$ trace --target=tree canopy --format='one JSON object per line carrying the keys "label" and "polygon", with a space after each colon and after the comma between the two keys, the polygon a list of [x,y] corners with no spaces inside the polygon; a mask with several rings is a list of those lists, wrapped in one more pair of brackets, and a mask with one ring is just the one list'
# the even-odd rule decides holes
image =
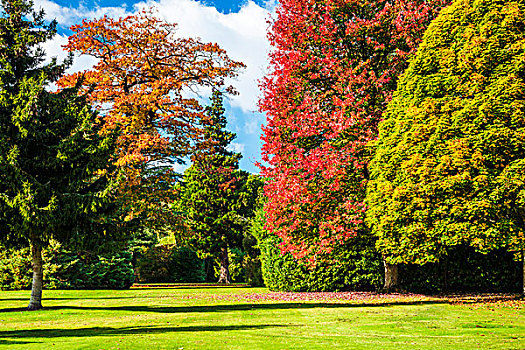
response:
{"label": "tree canopy", "polygon": [[369,206],[367,220],[378,239],[378,247],[391,263],[411,262],[420,264],[440,260],[453,245],[466,244],[484,252],[504,246],[515,250],[523,249],[525,241],[525,209],[524,205],[525,183],[525,39],[523,35],[525,8],[525,1],[457,0],[444,10],[428,29],[416,55],[400,81],[399,86],[379,128],[380,132],[373,161],[367,199]]}
{"label": "tree canopy", "polygon": [[364,203],[370,153],[367,144],[377,136],[377,125],[397,85],[398,76],[407,68],[407,61],[414,53],[428,24],[448,1],[398,0],[394,1],[284,0],[278,3],[276,20],[272,23],[269,38],[275,49],[270,55],[271,72],[262,83],[263,97],[260,102],[261,110],[267,113],[268,123],[264,130],[263,158],[269,165],[263,167],[263,175],[267,177],[266,193],[268,198],[265,208],[268,229],[282,239],[282,250],[291,252],[295,257],[315,262],[317,255],[329,252],[336,246],[366,231],[363,223],[366,207]]}
{"label": "tree canopy", "polygon": [[[137,14],[114,20],[106,16],[99,19],[85,20],[80,24],[72,27],[73,33],[66,47],[69,52],[92,56],[98,60],[92,69],[63,77],[59,82],[60,87],[75,86],[80,80],[82,93],[86,94],[90,102],[96,105],[105,119],[105,128],[119,131],[118,151],[114,162],[127,172],[121,188],[130,212],[127,220],[143,213],[148,217],[160,219],[159,214],[163,212],[159,206],[168,202],[173,194],[169,185],[173,180],[173,165],[191,154],[194,143],[199,136],[199,130],[196,126],[203,115],[203,110],[196,98],[188,97],[193,90],[200,87],[222,88],[226,78],[234,77],[244,65],[229,58],[225,51],[216,44],[202,42],[193,38],[180,38],[176,35],[177,25],[163,21],[152,14],[153,10],[144,10]],[[235,92],[229,86],[226,91]]]}

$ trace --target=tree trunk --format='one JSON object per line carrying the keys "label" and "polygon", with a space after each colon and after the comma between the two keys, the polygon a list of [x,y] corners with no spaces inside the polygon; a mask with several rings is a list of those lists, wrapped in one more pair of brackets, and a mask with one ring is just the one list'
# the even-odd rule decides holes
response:
{"label": "tree trunk", "polygon": [[442,292],[447,293],[449,288],[448,285],[448,277],[449,273],[448,268],[448,257],[446,257],[442,259],[444,260],[442,264],[443,272],[443,288]]}
{"label": "tree trunk", "polygon": [[383,290],[387,292],[397,291],[399,287],[398,282],[399,273],[398,269],[398,265],[387,264],[386,260],[383,260],[384,263],[385,281],[384,285]]}
{"label": "tree trunk", "polygon": [[33,275],[31,296],[29,304],[27,310],[31,311],[38,310],[42,308],[41,299],[42,301],[43,277],[42,248],[40,243],[37,238],[33,234],[31,237],[31,247],[32,259]]}
{"label": "tree trunk", "polygon": [[222,249],[220,255],[220,273],[218,283],[222,283],[229,284],[231,283],[231,277],[229,271],[229,258],[228,251],[227,247],[223,248]]}
{"label": "tree trunk", "polygon": [[522,292],[525,297],[525,250],[522,249],[522,275],[523,273],[522,280]]}

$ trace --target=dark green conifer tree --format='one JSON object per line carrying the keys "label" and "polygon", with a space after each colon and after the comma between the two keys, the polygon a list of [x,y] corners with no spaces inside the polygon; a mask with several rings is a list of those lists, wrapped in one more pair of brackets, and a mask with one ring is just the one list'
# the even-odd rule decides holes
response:
{"label": "dark green conifer tree", "polygon": [[221,92],[215,91],[211,99],[212,103],[207,109],[207,118],[203,123],[204,136],[200,149],[194,156],[192,166],[185,172],[182,198],[181,203],[187,218],[187,222],[192,232],[191,245],[202,254],[220,258],[220,268],[219,283],[230,283],[229,262],[228,248],[241,245],[242,239],[242,223],[239,216],[240,203],[239,198],[239,191],[242,185],[243,172],[238,171],[238,165],[242,154],[229,151],[228,147],[236,136],[225,129],[227,123],[224,111]]}
{"label": "dark green conifer tree", "polygon": [[39,45],[52,38],[56,32],[56,23],[45,24],[43,11],[34,13],[32,1],[27,0],[1,0],[2,12],[0,16],[0,242],[4,245],[31,245],[33,280],[29,310],[41,309],[43,271],[41,249],[52,239],[64,242],[71,239],[82,240],[87,233],[94,233],[99,227],[95,213],[107,208],[111,187],[107,175],[110,171],[109,158],[113,151],[113,137],[99,135],[101,123],[86,101],[73,88],[55,93],[49,91],[49,85],[58,79],[70,63],[70,58],[60,65],[54,60],[44,65],[44,53]]}

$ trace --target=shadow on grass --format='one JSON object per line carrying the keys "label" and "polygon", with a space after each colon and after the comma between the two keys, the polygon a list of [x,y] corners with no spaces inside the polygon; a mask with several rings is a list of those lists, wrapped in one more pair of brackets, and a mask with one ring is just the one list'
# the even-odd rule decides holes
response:
{"label": "shadow on grass", "polygon": [[[55,306],[45,307],[40,311],[63,310],[94,311],[118,312],[121,311],[137,313],[163,313],[167,314],[176,313],[198,313],[240,311],[254,310],[299,309],[326,308],[345,308],[368,307],[385,307],[403,305],[413,305],[438,304],[449,303],[444,300],[434,300],[430,301],[409,301],[375,302],[349,303],[315,303],[309,302],[299,303],[295,302],[279,303],[274,303],[232,304],[216,305],[194,306],[98,306]],[[4,309],[0,309],[0,312],[14,312],[25,311],[25,308],[8,308]]]}
{"label": "shadow on grass", "polygon": [[[40,329],[26,330],[6,331],[0,332],[0,338],[14,338],[18,340],[25,338],[50,338],[73,337],[117,336],[124,335],[152,334],[178,332],[211,332],[234,331],[283,327],[294,327],[294,325],[266,324],[260,325],[241,325],[219,326],[202,326],[168,327],[140,326],[116,328],[108,327],[95,327],[71,329]],[[0,344],[7,342],[4,344],[11,344],[12,340],[0,340]]]}
{"label": "shadow on grass", "polygon": [[28,341],[20,341],[12,340],[0,339],[0,346],[7,345],[20,345],[27,344],[36,343],[38,342]]}
{"label": "shadow on grass", "polygon": [[[160,296],[144,296],[140,295],[128,296],[119,296],[113,297],[99,296],[101,297],[95,296],[87,296],[80,298],[78,296],[74,297],[47,297],[46,298],[44,294],[44,302],[49,300],[53,301],[72,300],[106,300],[129,299],[158,299]],[[28,292],[28,298],[0,298],[0,302],[15,301],[25,301],[29,302],[30,297],[30,292]]]}

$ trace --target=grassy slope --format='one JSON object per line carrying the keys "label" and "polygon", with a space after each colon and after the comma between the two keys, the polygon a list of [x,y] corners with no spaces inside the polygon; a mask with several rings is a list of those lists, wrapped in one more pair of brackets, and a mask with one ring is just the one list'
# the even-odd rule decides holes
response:
{"label": "grassy slope", "polygon": [[[44,291],[44,310],[36,312],[20,311],[26,305],[29,292],[0,292],[0,348],[5,349],[241,349],[487,349],[525,349],[525,301],[507,304],[450,304],[442,301],[403,297],[398,300],[389,299],[382,302],[361,300],[351,302],[317,301],[302,302],[258,299],[258,294],[249,298],[237,295],[245,293],[266,293],[266,289],[220,288],[143,289],[120,291]],[[291,299],[288,294],[282,299]]]}

